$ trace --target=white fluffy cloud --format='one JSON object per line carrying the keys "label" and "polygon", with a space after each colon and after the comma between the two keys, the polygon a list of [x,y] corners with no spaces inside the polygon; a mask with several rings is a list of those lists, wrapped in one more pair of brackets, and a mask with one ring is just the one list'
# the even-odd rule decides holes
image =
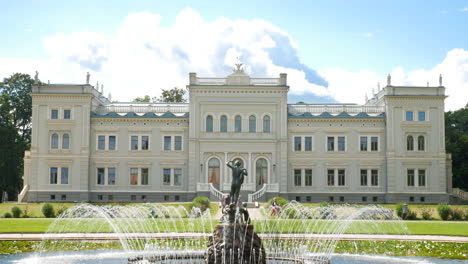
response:
{"label": "white fluffy cloud", "polygon": [[[447,53],[446,57],[442,62],[431,69],[427,70],[422,69],[410,71],[406,71],[401,67],[396,67],[391,71],[392,81],[392,85],[426,86],[429,81],[429,86],[438,86],[439,78],[440,73],[443,77],[443,84],[446,88],[446,93],[449,97],[445,101],[446,110],[454,110],[464,107],[468,102],[468,51],[461,49],[453,49]],[[346,102],[363,103],[365,94],[371,95],[373,89],[377,91],[377,83],[380,82],[381,86],[386,85],[386,78],[380,77],[373,73],[365,70],[357,72],[352,72],[340,69],[331,69],[320,73],[329,83],[328,89],[333,98],[340,102]]]}
{"label": "white fluffy cloud", "polygon": [[[297,47],[289,34],[263,20],[231,20],[222,17],[212,22],[207,22],[195,11],[189,8],[182,11],[171,26],[160,26],[161,19],[159,15],[146,12],[129,14],[113,34],[109,35],[93,32],[78,32],[70,34],[58,34],[44,38],[44,44],[48,54],[48,60],[30,60],[0,59],[0,71],[5,77],[14,72],[27,72],[33,75],[35,70],[39,71],[41,80],[56,83],[84,83],[87,70],[91,73],[92,85],[97,81],[105,85],[105,93],[111,92],[114,100],[129,101],[136,97],[145,95],[158,96],[161,88],[184,87],[188,84],[188,72],[197,72],[199,76],[212,77],[221,77],[229,74],[237,57],[241,57],[247,72],[256,77],[277,77],[280,72],[287,72],[290,88],[290,94],[310,98],[319,98],[349,103],[363,103],[365,92],[369,94],[379,81],[383,84],[384,76],[379,76],[368,70],[353,72],[338,68],[317,71],[301,63],[297,53]],[[443,74],[447,92],[450,96],[447,103],[449,109],[460,108],[466,104],[468,87],[468,51],[454,48],[440,64],[429,70],[418,70],[406,72],[403,68],[396,67],[392,72],[394,84],[426,85],[426,81],[436,84],[439,73]]]}

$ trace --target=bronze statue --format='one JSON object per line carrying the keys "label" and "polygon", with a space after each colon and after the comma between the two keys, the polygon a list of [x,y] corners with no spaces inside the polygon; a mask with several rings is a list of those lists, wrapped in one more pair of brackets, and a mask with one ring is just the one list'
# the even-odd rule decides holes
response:
{"label": "bronze statue", "polygon": [[232,203],[236,205],[239,198],[240,191],[244,180],[244,176],[247,176],[247,170],[243,168],[240,167],[241,164],[238,160],[233,166],[230,164],[234,162],[233,161],[229,161],[226,165],[230,168],[232,169],[232,182],[231,186],[230,199],[229,203]]}

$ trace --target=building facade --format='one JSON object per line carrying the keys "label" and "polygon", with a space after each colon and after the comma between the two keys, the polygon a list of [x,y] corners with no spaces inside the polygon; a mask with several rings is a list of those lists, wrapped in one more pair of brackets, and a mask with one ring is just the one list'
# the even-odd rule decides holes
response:
{"label": "building facade", "polygon": [[451,159],[445,152],[444,117],[445,87],[412,87],[392,86],[390,82],[363,105],[345,104],[287,104],[288,87],[286,74],[280,74],[279,78],[250,78],[239,66],[227,78],[202,78],[193,73],[189,74],[189,103],[111,103],[99,90],[88,84],[59,84],[37,85],[32,89],[33,121],[31,150],[25,153],[24,187],[19,200],[33,201],[158,202],[189,201],[200,195],[216,198],[230,190],[231,172],[226,165],[228,161],[239,160],[248,172],[242,191],[243,200],[262,201],[277,196],[302,202],[371,203],[389,203],[400,202],[433,203],[448,202],[448,195],[451,191]]}

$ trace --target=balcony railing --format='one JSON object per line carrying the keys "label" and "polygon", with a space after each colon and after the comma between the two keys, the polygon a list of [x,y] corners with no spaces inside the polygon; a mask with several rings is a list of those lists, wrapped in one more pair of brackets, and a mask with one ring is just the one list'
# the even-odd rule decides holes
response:
{"label": "balcony railing", "polygon": [[[196,78],[195,84],[198,85],[227,85],[228,83],[227,78],[211,78],[199,77],[201,78]],[[250,85],[281,85],[280,78],[250,78]]]}
{"label": "balcony railing", "polygon": [[375,106],[353,105],[319,105],[297,104],[289,104],[288,107],[288,113],[293,114],[302,114],[308,112],[312,114],[320,114],[326,112],[333,114],[337,114],[342,112],[353,113],[357,114],[361,112],[372,114],[379,114],[385,111],[384,106]]}
{"label": "balcony railing", "polygon": [[189,104],[161,104],[113,104],[98,106],[95,111],[96,113],[101,114],[114,112],[119,113],[126,113],[130,112],[141,113],[147,113],[151,112],[156,113],[163,113],[168,112],[175,113],[184,113],[189,112]]}

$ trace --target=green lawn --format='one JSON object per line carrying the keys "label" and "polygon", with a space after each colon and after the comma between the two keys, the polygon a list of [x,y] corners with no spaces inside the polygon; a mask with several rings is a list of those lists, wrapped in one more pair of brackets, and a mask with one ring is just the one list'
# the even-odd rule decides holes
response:
{"label": "green lawn", "polygon": [[[352,221],[344,233],[392,234],[439,235],[468,236],[468,222],[443,221]],[[52,226],[54,219],[28,218],[30,219],[0,219],[0,233],[41,233],[46,232],[50,226],[49,232],[114,232],[111,227],[104,219],[64,219]],[[121,231],[138,232],[212,232],[213,226],[217,224],[217,220],[188,219],[183,218],[178,220],[164,219],[157,219],[153,221],[145,219],[135,225],[131,225],[129,221],[124,219],[114,220]],[[294,220],[253,221],[257,232],[264,233],[333,233],[337,232],[337,228],[344,228],[347,222],[337,222],[322,220],[313,221],[309,220],[302,221]]]}
{"label": "green lawn", "polygon": [[[44,203],[0,203],[0,216],[2,216],[7,212],[11,212],[11,208],[15,206],[21,208],[22,212],[27,214],[30,217],[37,218],[41,218],[45,216],[41,213],[41,209]],[[60,209],[67,209],[74,206],[79,203],[51,203],[53,206],[56,213]],[[190,201],[185,203],[159,203],[168,206],[176,206],[174,207],[182,206],[188,211],[190,211]],[[144,203],[95,203],[95,205],[144,205]],[[210,210],[212,215],[215,215],[219,209],[218,203],[211,203]]]}

